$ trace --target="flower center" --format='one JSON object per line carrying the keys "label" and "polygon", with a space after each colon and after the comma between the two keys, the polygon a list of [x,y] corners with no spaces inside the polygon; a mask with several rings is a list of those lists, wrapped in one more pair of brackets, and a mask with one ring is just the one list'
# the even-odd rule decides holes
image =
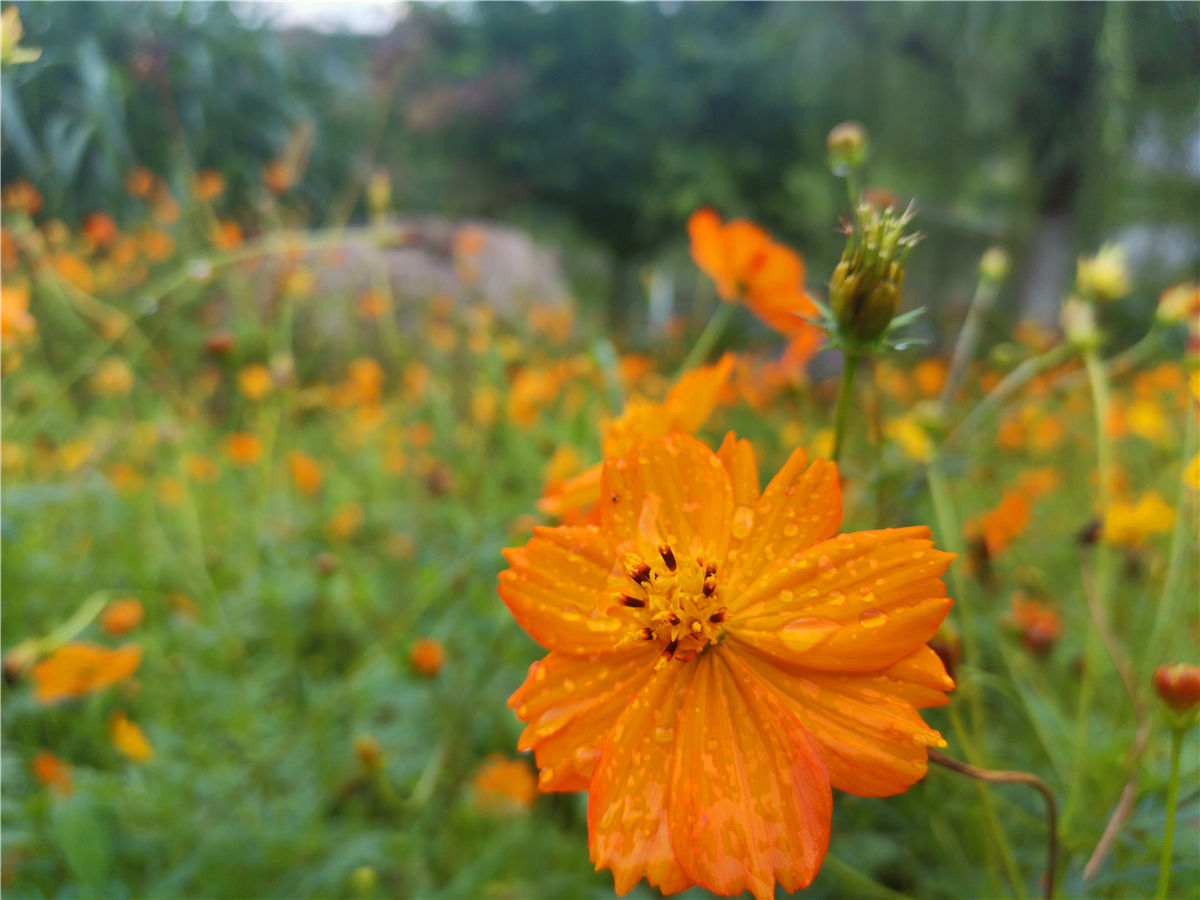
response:
{"label": "flower center", "polygon": [[626,641],[657,641],[664,646],[660,666],[672,660],[686,662],[707,646],[718,642],[723,634],[726,611],[719,594],[716,565],[699,558],[678,558],[668,545],[661,544],[656,557],[647,558],[632,552],[623,557],[623,566],[630,583],[616,600],[631,616],[635,630],[626,637]]}

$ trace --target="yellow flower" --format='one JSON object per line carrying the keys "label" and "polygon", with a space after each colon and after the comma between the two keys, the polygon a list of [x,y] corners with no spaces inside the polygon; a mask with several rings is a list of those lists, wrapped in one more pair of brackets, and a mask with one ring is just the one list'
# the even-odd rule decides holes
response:
{"label": "yellow flower", "polygon": [[357,503],[346,503],[338,507],[334,512],[327,525],[327,533],[332,540],[349,540],[362,526],[365,516],[362,505]]}
{"label": "yellow flower", "polygon": [[1175,512],[1156,490],[1143,495],[1136,504],[1121,500],[1111,505],[1104,518],[1104,538],[1108,543],[1121,546],[1139,547],[1151,536],[1169,531],[1174,525]]}
{"label": "yellow flower", "polygon": [[1200,454],[1196,454],[1183,470],[1183,480],[1188,486],[1197,491],[1200,491]]}
{"label": "yellow flower", "polygon": [[134,384],[134,375],[128,364],[123,359],[116,357],[110,357],[98,364],[90,379],[90,388],[95,396],[106,397],[126,396],[132,389]]}
{"label": "yellow flower", "polygon": [[1105,301],[1120,299],[1130,292],[1130,278],[1124,252],[1118,245],[1103,245],[1094,257],[1082,257],[1078,258],[1076,282],[1078,289],[1086,296]]}
{"label": "yellow flower", "polygon": [[251,364],[242,368],[238,375],[238,386],[241,393],[247,398],[253,401],[259,401],[269,394],[273,386],[273,380],[270,370],[263,364]]}
{"label": "yellow flower", "polygon": [[887,423],[885,432],[889,439],[893,440],[910,459],[917,462],[928,462],[933,457],[934,445],[927,432],[911,413],[894,419]]}
{"label": "yellow flower", "polygon": [[129,720],[124,712],[119,711],[112,714],[108,721],[108,728],[111,740],[118,751],[132,761],[141,763],[149,761],[154,755],[154,750],[140,727],[135,723]]}

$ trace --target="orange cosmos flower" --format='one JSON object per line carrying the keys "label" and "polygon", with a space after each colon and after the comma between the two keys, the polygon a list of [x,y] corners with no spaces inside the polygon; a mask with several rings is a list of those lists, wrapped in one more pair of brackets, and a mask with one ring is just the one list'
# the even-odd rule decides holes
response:
{"label": "orange cosmos flower", "polygon": [[805,270],[802,258],[789,248],[773,241],[764,229],[752,222],[740,219],[724,223],[713,210],[705,208],[692,213],[687,225],[693,258],[699,268],[713,280],[719,295],[725,302],[742,301],[767,325],[789,337],[820,335],[819,329],[802,317],[816,315],[818,310],[803,288]]}
{"label": "orange cosmos flower", "polygon": [[232,220],[226,220],[218,223],[211,231],[210,240],[214,247],[222,250],[231,249],[240,245],[243,239],[243,233],[239,224]]}
{"label": "orange cosmos flower", "polygon": [[35,697],[39,703],[52,703],[63,699],[79,697],[115,684],[131,676],[140,666],[143,651],[138,644],[128,644],[115,650],[87,643],[69,643],[62,646],[47,658],[34,665],[31,669],[35,684]]}
{"label": "orange cosmos flower", "polygon": [[228,436],[225,443],[225,450],[232,461],[239,466],[250,466],[255,464],[260,460],[263,449],[261,440],[257,435],[247,432],[238,432]]}
{"label": "orange cosmos flower", "polygon": [[63,795],[70,795],[74,789],[69,767],[48,750],[40,750],[35,756],[31,764],[32,771],[36,779],[41,783],[53,788]]}
{"label": "orange cosmos flower", "polygon": [[[721,393],[736,365],[737,357],[728,352],[715,365],[699,367],[683,375],[671,389],[661,404],[634,397],[629,401],[622,415],[602,424],[602,449],[605,459],[627,454],[640,440],[648,440],[676,432],[691,434],[701,427],[716,406]],[[599,499],[603,463],[598,463],[571,478],[549,478],[543,497],[537,503],[541,512],[568,520],[582,520]]]}
{"label": "orange cosmos flower", "polygon": [[203,170],[196,173],[192,185],[194,195],[203,200],[212,200],[219,196],[225,190],[225,182],[221,173],[213,170]]}
{"label": "orange cosmos flower", "polygon": [[1001,501],[996,507],[978,519],[968,524],[967,531],[968,537],[974,540],[981,539],[986,547],[988,557],[994,559],[1015,539],[1027,528],[1031,517],[1031,509],[1029,498],[1022,492],[1009,490],[1005,492]]}
{"label": "orange cosmos flower", "polygon": [[1036,654],[1043,655],[1051,650],[1061,635],[1062,625],[1059,615],[1056,610],[1040,601],[1018,593],[1011,598],[1012,608],[1012,621],[1020,633],[1027,647]]}
{"label": "orange cosmos flower", "polygon": [[259,401],[268,395],[274,386],[273,376],[269,368],[264,365],[256,363],[242,367],[237,376],[238,387],[241,394],[251,401]]}
{"label": "orange cosmos flower", "polygon": [[287,461],[290,473],[296,488],[305,494],[311,496],[316,494],[320,491],[323,481],[323,471],[320,463],[307,454],[297,450],[293,450],[288,453]]}
{"label": "orange cosmos flower", "polygon": [[114,636],[120,636],[126,634],[140,626],[144,618],[144,609],[141,602],[131,596],[123,599],[114,601],[108,604],[101,615],[101,626],[105,633]]}
{"label": "orange cosmos flower", "polygon": [[501,754],[491,754],[476,771],[472,778],[476,802],[483,812],[495,815],[500,815],[526,812],[536,799],[537,785],[534,776],[526,762],[507,758]]}
{"label": "orange cosmos flower", "polygon": [[148,168],[136,166],[127,173],[125,184],[127,193],[132,197],[142,198],[148,196],[154,188],[156,181],[156,177]]}
{"label": "orange cosmos flower", "polygon": [[953,556],[934,550],[926,527],[839,534],[841,500],[837,466],[820,459],[809,466],[798,449],[762,493],[751,446],[729,434],[716,454],[697,439],[677,433],[650,441],[604,464],[598,524],[537,528],[526,546],[504,551],[511,567],[500,574],[499,594],[523,628],[548,651],[509,702],[527,726],[518,747],[535,751],[542,791],[589,790],[589,832],[592,862],[613,871],[617,891],[623,895],[643,877],[669,894],[697,884],[721,894],[772,898],[776,881],[789,891],[809,884],[820,867],[829,839],[833,787],[867,797],[903,792],[926,773],[928,747],[945,745],[915,710],[944,703],[953,683],[928,645],[952,604],[940,579]]}
{"label": "orange cosmos flower", "polygon": [[146,762],[153,758],[154,750],[140,727],[129,719],[123,711],[119,711],[112,714],[107,723],[111,740],[118,751],[126,757],[135,762]]}
{"label": "orange cosmos flower", "polygon": [[410,653],[410,664],[415,672],[426,677],[435,677],[440,673],[445,661],[445,651],[441,642],[430,638],[420,638],[414,643]]}
{"label": "orange cosmos flower", "polygon": [[0,345],[7,347],[33,334],[36,330],[36,319],[29,313],[30,301],[30,290],[26,284],[11,283],[0,285]]}

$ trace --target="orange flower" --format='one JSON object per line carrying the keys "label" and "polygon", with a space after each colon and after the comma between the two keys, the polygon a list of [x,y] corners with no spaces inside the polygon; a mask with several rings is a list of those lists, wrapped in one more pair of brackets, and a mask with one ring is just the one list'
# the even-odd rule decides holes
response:
{"label": "orange flower", "polygon": [[283,194],[292,184],[292,173],[291,168],[284,160],[272,160],[265,166],[262,177],[264,185],[274,194]]}
{"label": "orange flower", "polygon": [[240,432],[229,435],[226,442],[226,452],[233,462],[240,466],[251,466],[258,462],[262,454],[262,443],[259,437],[252,433]]}
{"label": "orange flower", "polygon": [[802,317],[817,315],[817,308],[803,288],[805,270],[802,258],[789,248],[773,241],[765,230],[748,220],[734,220],[724,224],[713,210],[705,208],[692,213],[687,225],[693,258],[699,268],[713,280],[719,295],[725,301],[742,301],[767,325],[789,337],[811,334],[819,335],[819,329]]}
{"label": "orange flower", "polygon": [[1054,609],[1039,601],[1017,594],[1012,597],[1012,620],[1020,632],[1023,640],[1031,651],[1040,655],[1048,653],[1060,637],[1062,629],[1060,617]]}
{"label": "orange flower", "polygon": [[326,532],[331,539],[339,541],[349,540],[361,527],[365,519],[365,511],[360,503],[346,503],[337,507],[327,523]]}
{"label": "orange flower", "polygon": [[63,795],[70,795],[73,789],[73,785],[69,767],[48,750],[40,750],[35,756],[31,764],[31,768],[36,779],[41,783],[53,788]]}
{"label": "orange flower", "polygon": [[968,536],[981,538],[986,546],[989,558],[995,558],[1017,537],[1025,530],[1029,523],[1031,515],[1029,499],[1025,494],[1017,491],[1006,491],[1000,503],[993,509],[974,522],[968,524]]}
{"label": "orange flower", "polygon": [[193,192],[196,197],[203,200],[212,200],[219,196],[225,190],[225,182],[221,173],[213,170],[203,170],[196,173],[193,182]]}
{"label": "orange flower", "polygon": [[0,285],[0,344],[8,346],[36,332],[36,321],[29,311],[30,301],[30,292],[27,285],[12,282]]}
{"label": "orange flower", "polygon": [[298,490],[307,495],[314,495],[320,491],[323,480],[323,473],[320,464],[310,456],[300,451],[290,451],[287,460],[293,482]]}
{"label": "orange flower", "polygon": [[427,638],[420,638],[414,644],[410,653],[410,663],[414,671],[421,675],[428,677],[434,677],[439,674],[444,664],[445,658],[445,652],[442,644],[438,640]]}
{"label": "orange flower", "polygon": [[43,199],[41,194],[30,182],[23,180],[18,180],[2,188],[0,192],[0,202],[4,208],[26,213],[31,216],[36,214],[42,207]]}
{"label": "orange flower", "polygon": [[696,884],[721,894],[772,897],[776,881],[789,891],[809,884],[822,863],[829,837],[833,787],[867,797],[903,792],[926,773],[928,747],[945,745],[915,710],[941,704],[953,683],[928,645],[951,606],[940,578],[953,556],[934,550],[926,527],[839,534],[841,498],[836,466],[821,459],[808,466],[798,449],[761,494],[751,446],[729,434],[716,454],[693,437],[677,434],[650,441],[604,464],[598,525],[536,528],[528,545],[504,551],[511,567],[500,575],[499,594],[522,627],[549,652],[508,702],[527,726],[518,748],[535,751],[542,791],[589,790],[589,836],[593,863],[612,870],[621,895],[644,877],[668,894]]}
{"label": "orange flower", "polygon": [[[719,397],[738,360],[734,354],[725,354],[716,364],[695,369],[682,376],[659,405],[636,397],[630,400],[621,416],[602,425],[602,449],[605,459],[627,454],[640,440],[649,440],[675,432],[691,434],[700,428],[716,406]],[[543,496],[538,502],[538,509],[545,514],[567,519],[580,519],[599,501],[603,463],[597,463],[574,477],[548,480]]]}
{"label": "orange flower", "polygon": [[1183,713],[1200,705],[1200,667],[1183,663],[1159,665],[1153,675],[1153,688],[1160,699],[1178,713]]}
{"label": "orange flower", "polygon": [[106,606],[101,616],[101,626],[104,632],[112,636],[120,636],[126,634],[140,626],[144,618],[144,609],[142,605],[136,598],[130,597],[114,601]]}
{"label": "orange flower", "polygon": [[124,712],[119,711],[112,714],[108,721],[108,730],[113,744],[120,753],[135,762],[146,762],[153,758],[154,750],[140,727],[135,723],[129,720]]}
{"label": "orange flower", "polygon": [[486,813],[497,815],[526,812],[536,799],[537,783],[527,763],[520,760],[510,759],[500,754],[491,754],[476,771],[472,778],[477,805]]}
{"label": "orange flower", "polygon": [[49,656],[32,667],[36,700],[41,703],[52,703],[63,699],[79,697],[115,684],[131,676],[140,666],[143,651],[138,644],[127,644],[115,650],[87,643],[69,643],[62,646]]}
{"label": "orange flower", "polygon": [[148,196],[154,188],[156,181],[156,177],[148,168],[136,166],[127,173],[125,184],[127,193],[132,197],[142,198]]}
{"label": "orange flower", "polygon": [[106,247],[110,245],[117,239],[119,232],[115,221],[108,215],[102,212],[94,212],[84,218],[81,225],[81,232],[86,242],[93,247]]}
{"label": "orange flower", "polygon": [[237,379],[239,391],[248,399],[255,401],[261,400],[268,395],[274,386],[271,371],[267,366],[258,363],[245,366],[239,371]]}
{"label": "orange flower", "polygon": [[218,249],[230,249],[236,247],[242,243],[243,237],[242,229],[236,221],[226,220],[217,224],[213,229],[210,236],[213,246]]}

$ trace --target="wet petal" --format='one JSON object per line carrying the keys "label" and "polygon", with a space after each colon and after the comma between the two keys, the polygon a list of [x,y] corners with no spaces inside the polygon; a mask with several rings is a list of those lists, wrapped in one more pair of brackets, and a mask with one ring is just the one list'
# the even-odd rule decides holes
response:
{"label": "wet petal", "polygon": [[607,613],[615,554],[596,527],[564,527],[536,527],[534,537],[523,547],[504,550],[511,568],[500,573],[499,594],[521,625],[545,649],[580,655],[614,652],[624,624]]}
{"label": "wet petal", "polygon": [[739,440],[732,431],[726,434],[717,454],[729,475],[733,490],[733,500],[735,507],[743,507],[752,508],[761,495],[757,469],[752,446],[748,440]]}
{"label": "wet petal", "polygon": [[518,750],[534,750],[539,771],[539,787],[544,791],[569,791],[586,790],[605,739],[631,700],[650,679],[662,651],[657,645],[639,645],[622,653],[601,657],[577,657],[555,652],[531,665],[528,678],[508,701],[520,720],[530,723],[521,735]]}
{"label": "wet petal", "polygon": [[905,695],[902,679],[886,672],[869,674],[820,672],[783,663],[744,649],[738,658],[771,688],[812,735],[827,766],[832,787],[861,796],[887,796],[905,791],[924,776],[927,769],[927,748],[945,746],[940,734],[927,726]]}
{"label": "wet petal", "polygon": [[600,498],[600,487],[602,464],[598,463],[571,477],[549,486],[537,503],[538,510],[544,514],[566,519],[595,505]]}
{"label": "wet petal", "polygon": [[601,503],[602,524],[614,546],[640,536],[643,510],[652,497],[660,498],[656,527],[662,539],[678,554],[702,555],[707,559],[723,559],[729,540],[729,525],[732,512],[732,489],[729,477],[721,461],[705,444],[687,435],[673,434],[641,445],[627,455],[606,461],[602,480]]}
{"label": "wet petal", "polygon": [[663,404],[663,412],[670,425],[670,430],[691,434],[695,432],[710,416],[724,387],[736,365],[736,354],[726,352],[716,364],[696,368],[684,374],[670,390]]}
{"label": "wet petal", "polygon": [[728,561],[730,583],[728,589],[730,597],[749,585],[766,569],[836,534],[841,521],[841,497],[836,466],[824,460],[816,460],[806,468],[807,459],[803,449],[797,449],[769,484],[753,507],[745,507],[752,515],[750,526],[731,546]]}
{"label": "wet petal", "polygon": [[747,643],[783,661],[823,670],[868,672],[882,670],[916,651],[932,637],[952,605],[940,577],[954,556],[934,549],[925,527],[844,534],[809,549],[767,571],[737,597],[738,606],[727,625],[731,638]]}
{"label": "wet petal", "polygon": [[658,671],[618,719],[603,746],[589,789],[588,823],[591,858],[597,869],[611,868],[617,894],[626,894],[643,876],[666,895],[689,887],[692,883],[679,864],[672,847],[667,821],[672,765],[682,699],[695,666],[682,664],[669,664]]}
{"label": "wet petal", "polygon": [[671,838],[681,863],[691,879],[717,893],[735,896],[748,889],[760,900],[773,897],[776,881],[790,892],[808,885],[817,874],[828,846],[832,807],[829,778],[817,748],[797,718],[739,662],[720,650],[700,656],[681,713],[669,807]]}

